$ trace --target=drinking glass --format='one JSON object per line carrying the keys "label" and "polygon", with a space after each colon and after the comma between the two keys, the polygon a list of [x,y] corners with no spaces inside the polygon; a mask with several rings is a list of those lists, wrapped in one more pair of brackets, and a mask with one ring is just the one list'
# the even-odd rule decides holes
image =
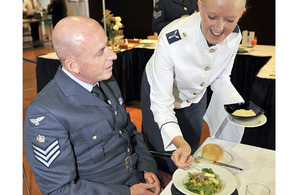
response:
{"label": "drinking glass", "polygon": [[257,37],[255,37],[251,40],[251,44],[253,48],[256,44],[257,46]]}
{"label": "drinking glass", "polygon": [[270,195],[270,189],[266,186],[262,184],[258,183],[251,183],[246,186],[246,193],[244,194],[249,195]]}

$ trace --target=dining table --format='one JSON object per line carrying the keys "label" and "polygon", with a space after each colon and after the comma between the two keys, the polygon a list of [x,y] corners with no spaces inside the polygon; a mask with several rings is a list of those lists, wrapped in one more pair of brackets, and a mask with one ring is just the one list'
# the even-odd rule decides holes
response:
{"label": "dining table", "polygon": [[[276,94],[276,46],[262,45],[257,45],[253,48],[245,48],[246,53],[240,53],[237,57],[245,56],[244,62],[239,62],[239,64],[243,64],[245,66],[240,70],[235,70],[236,67],[233,68],[232,74],[239,75],[233,79],[233,83],[243,97],[246,101],[250,100],[264,110],[267,121],[264,125],[253,128],[246,127],[241,143],[265,148],[275,150],[276,146],[275,140],[276,140]],[[250,71],[255,67],[259,68],[254,77],[246,76],[245,72]],[[247,87],[242,87],[243,82],[246,82]],[[257,64],[259,61],[263,62],[263,65]]]}
{"label": "dining table", "polygon": [[[275,151],[273,150],[263,148],[240,143],[236,143],[228,141],[215,138],[208,137],[202,144],[194,154],[198,154],[206,144],[211,143],[216,144],[221,147],[223,151],[229,154],[232,158],[231,165],[244,169],[241,170],[220,166],[224,169],[228,170],[234,177],[236,184],[235,194],[244,195],[245,193],[247,184],[254,183],[258,183],[262,184],[266,186],[270,189],[270,195],[275,195]],[[174,182],[176,178],[172,178],[168,185],[165,187],[161,193],[161,195],[171,195],[175,194],[179,195],[183,193],[175,187]],[[194,161],[191,167],[196,167],[201,165],[202,161]],[[229,183],[234,181],[224,181],[225,183]]]}

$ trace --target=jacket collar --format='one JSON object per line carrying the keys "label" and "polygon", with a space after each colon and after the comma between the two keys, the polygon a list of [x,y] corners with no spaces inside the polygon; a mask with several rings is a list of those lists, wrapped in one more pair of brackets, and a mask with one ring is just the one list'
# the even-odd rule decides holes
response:
{"label": "jacket collar", "polygon": [[75,101],[80,105],[100,106],[110,106],[106,102],[101,100],[86,89],[77,83],[64,73],[62,69],[62,66],[60,66],[54,78],[58,86],[66,97],[67,98],[75,98]]}

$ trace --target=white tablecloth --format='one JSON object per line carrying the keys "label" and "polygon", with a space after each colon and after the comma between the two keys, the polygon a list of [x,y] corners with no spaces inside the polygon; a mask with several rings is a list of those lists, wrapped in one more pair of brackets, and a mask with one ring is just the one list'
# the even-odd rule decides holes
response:
{"label": "white tablecloth", "polygon": [[[244,195],[245,193],[246,185],[253,182],[265,184],[269,187],[271,191],[271,195],[275,195],[275,151],[247,145],[243,144],[235,143],[223,140],[217,139],[212,139],[208,137],[198,150],[200,150],[205,144],[209,143],[213,143],[217,144],[233,156],[233,161],[231,164],[239,167],[243,169],[243,171],[235,170],[237,169],[225,168],[228,170],[234,175],[237,180],[237,187],[239,195]],[[172,180],[162,192],[161,195],[171,195],[171,190]]]}
{"label": "white tablecloth", "polygon": [[271,56],[271,58],[266,65],[264,65],[257,75],[258,77],[263,78],[275,79],[276,74],[275,73],[275,51],[276,47],[275,46],[263,45],[257,45],[253,48],[245,48],[244,50],[248,51],[248,53],[243,53],[239,55],[244,55],[263,56]]}
{"label": "white tablecloth", "polygon": [[[248,53],[243,53],[239,55],[244,55],[263,56],[272,56],[272,57],[268,62],[267,64],[262,67],[257,76],[261,78],[264,78],[275,79],[276,74],[275,73],[275,46],[261,45],[257,45],[253,48],[245,48],[246,51],[248,51]],[[39,57],[51,59],[58,59],[58,58],[55,52],[54,52],[40,56]],[[140,45],[139,48],[148,48],[143,46],[145,45]]]}

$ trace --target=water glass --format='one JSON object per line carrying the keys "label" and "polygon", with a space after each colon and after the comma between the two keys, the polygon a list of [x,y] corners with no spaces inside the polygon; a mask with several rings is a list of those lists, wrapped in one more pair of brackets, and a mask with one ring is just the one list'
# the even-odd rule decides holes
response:
{"label": "water glass", "polygon": [[244,194],[249,195],[270,195],[270,189],[265,185],[258,183],[251,183],[246,186],[246,193]]}

